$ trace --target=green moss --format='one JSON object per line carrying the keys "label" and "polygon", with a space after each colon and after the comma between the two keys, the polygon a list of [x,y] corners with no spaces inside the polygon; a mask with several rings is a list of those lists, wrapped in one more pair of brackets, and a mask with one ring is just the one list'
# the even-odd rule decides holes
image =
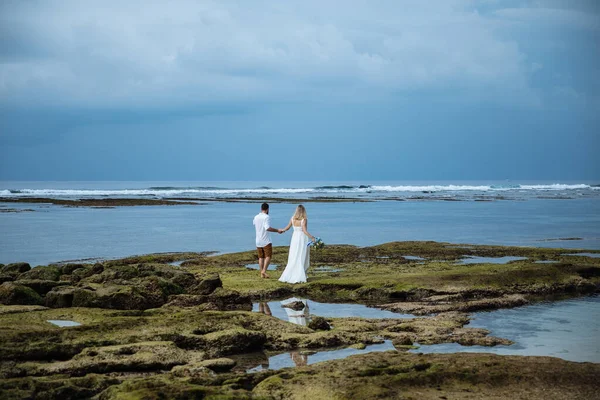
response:
{"label": "green moss", "polygon": [[11,305],[39,305],[43,304],[42,297],[32,289],[26,286],[21,285],[9,282],[4,282],[0,287],[0,304]]}
{"label": "green moss", "polygon": [[33,280],[31,279],[40,280],[57,281],[62,274],[62,272],[60,268],[56,266],[39,266],[23,273],[19,277],[19,279],[22,279]]}

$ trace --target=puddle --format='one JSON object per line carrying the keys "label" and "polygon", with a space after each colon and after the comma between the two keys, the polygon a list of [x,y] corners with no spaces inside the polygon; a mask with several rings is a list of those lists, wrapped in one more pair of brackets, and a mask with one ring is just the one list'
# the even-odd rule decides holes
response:
{"label": "puddle", "polygon": [[62,327],[70,327],[79,326],[83,324],[74,321],[66,320],[48,320],[46,321],[57,326]]}
{"label": "puddle", "polygon": [[417,256],[404,256],[402,257],[408,260],[423,261],[427,259]]}
{"label": "puddle", "polygon": [[469,256],[466,258],[460,260],[459,264],[477,264],[482,263],[505,264],[512,261],[525,260],[528,258],[524,257],[516,257],[512,256],[498,257],[485,257]]}
{"label": "puddle", "polygon": [[533,263],[542,264],[550,264],[557,263],[560,261],[552,260],[538,260]]}
{"label": "puddle", "polygon": [[571,254],[561,254],[564,256],[582,256],[594,258],[600,258],[600,253],[573,253]]}
{"label": "puddle", "polygon": [[[244,266],[246,267],[246,268],[255,270],[259,270],[259,264],[249,264]],[[277,269],[278,265],[279,264],[270,264],[268,268],[266,269],[269,271],[273,271]]]}
{"label": "puddle", "polygon": [[431,345],[423,345],[417,350],[411,352],[434,353],[481,352],[505,355],[542,356],[550,356],[578,362],[600,362],[600,346],[598,340],[600,336],[600,296],[587,297],[553,302],[543,302],[522,307],[485,312],[472,313],[473,320],[466,327],[473,328],[483,328],[491,331],[490,335],[510,339],[516,343],[510,346],[485,347],[481,346],[464,346],[454,343]]}
{"label": "puddle", "polygon": [[[411,314],[402,314],[370,307],[361,304],[333,303],[322,303],[306,299],[294,298],[291,298],[281,301],[253,303],[253,311],[260,312],[270,315],[282,320],[298,324],[305,325],[310,321],[310,315],[315,315],[327,318],[345,318],[350,317],[373,318],[416,318]],[[282,305],[287,304],[294,301],[302,301],[305,305],[304,309],[299,311],[295,311],[289,308],[282,307]]]}
{"label": "puddle", "polygon": [[281,354],[270,357],[262,362],[261,364],[247,370],[248,373],[256,372],[268,369],[273,370],[277,370],[288,367],[293,367],[309,365],[324,361],[327,361],[346,358],[353,355],[375,352],[382,352],[392,350],[396,350],[391,341],[387,340],[383,343],[370,345],[361,350],[350,347],[341,349],[313,352],[301,350]]}
{"label": "puddle", "polygon": [[180,261],[176,261],[168,263],[168,265],[177,266],[177,267],[181,266],[184,262],[189,261],[191,260],[178,260]]}
{"label": "puddle", "polygon": [[312,268],[312,272],[340,272],[344,270],[342,269],[336,268],[329,266],[318,266],[320,267],[316,267]]}

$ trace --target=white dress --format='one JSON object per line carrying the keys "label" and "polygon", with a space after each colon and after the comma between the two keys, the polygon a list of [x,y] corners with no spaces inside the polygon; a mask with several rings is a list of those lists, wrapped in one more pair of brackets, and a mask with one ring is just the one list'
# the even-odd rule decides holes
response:
{"label": "white dress", "polygon": [[306,272],[309,268],[310,256],[310,250],[308,246],[309,240],[308,236],[303,232],[302,227],[304,220],[302,220],[299,226],[294,226],[292,222],[293,232],[290,245],[287,265],[279,280],[280,282],[295,283],[302,283],[307,281]]}

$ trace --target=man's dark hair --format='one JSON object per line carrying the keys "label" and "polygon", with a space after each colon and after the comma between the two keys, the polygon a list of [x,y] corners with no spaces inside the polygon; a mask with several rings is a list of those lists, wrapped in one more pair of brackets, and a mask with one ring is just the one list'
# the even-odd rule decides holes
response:
{"label": "man's dark hair", "polygon": [[264,211],[268,210],[269,209],[269,205],[267,203],[263,203],[261,206],[261,210]]}

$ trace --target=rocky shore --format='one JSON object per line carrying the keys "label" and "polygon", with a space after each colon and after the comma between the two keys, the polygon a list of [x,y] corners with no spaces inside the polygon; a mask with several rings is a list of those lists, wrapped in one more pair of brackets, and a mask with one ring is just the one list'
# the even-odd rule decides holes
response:
{"label": "rocky shore", "polygon": [[[572,296],[594,293],[600,289],[600,258],[574,255],[575,250],[492,246],[469,246],[432,242],[395,242],[372,247],[330,246],[312,255],[313,270],[307,284],[285,285],[275,279],[281,271],[270,271],[272,279],[259,279],[258,272],[246,266],[256,262],[254,251],[213,256],[209,253],[171,253],[132,257],[92,264],[59,264],[32,268],[26,262],[0,266],[0,399],[227,398],[303,399],[410,398],[593,398],[599,391],[600,364],[576,363],[545,357],[524,357],[477,354],[422,355],[405,353],[416,344],[454,343],[485,346],[510,345],[511,340],[490,336],[488,331],[467,326],[472,311],[520,306],[544,296]],[[344,318],[314,318],[308,326],[297,325],[252,310],[252,302],[287,298],[295,296],[330,302],[357,302],[393,311],[418,315],[411,319]],[[358,348],[390,340],[397,351],[365,354],[293,369],[247,372],[257,361],[285,351],[311,351],[352,346]],[[522,257],[502,265],[483,258],[481,263],[461,263],[467,257],[510,257]],[[273,264],[284,264],[288,249],[274,248]],[[48,321],[75,321],[78,326],[60,327]]]}

